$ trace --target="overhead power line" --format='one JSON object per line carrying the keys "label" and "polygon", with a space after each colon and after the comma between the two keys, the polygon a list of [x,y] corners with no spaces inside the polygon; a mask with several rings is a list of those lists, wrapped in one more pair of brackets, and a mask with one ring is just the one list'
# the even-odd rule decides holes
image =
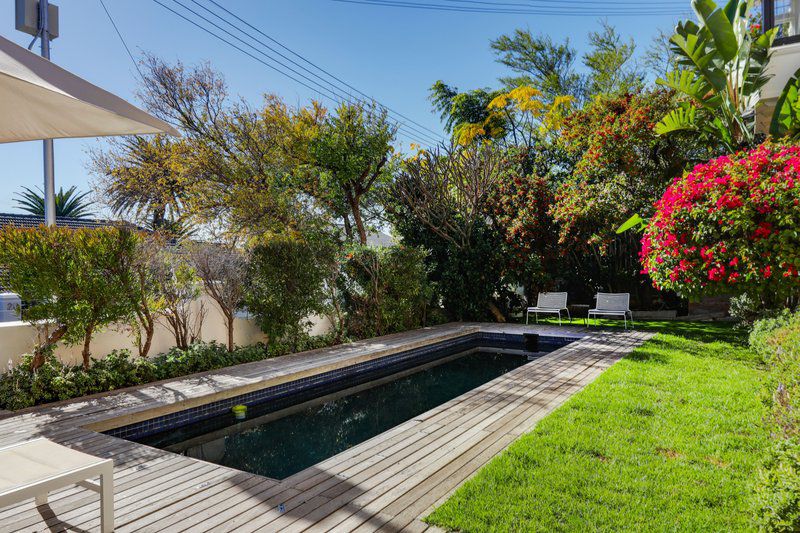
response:
{"label": "overhead power line", "polygon": [[510,7],[503,7],[498,3],[490,3],[499,7],[477,7],[473,5],[464,5],[465,0],[460,0],[463,5],[444,4],[425,2],[397,1],[384,0],[332,0],[336,2],[361,5],[449,12],[491,14],[547,15],[577,17],[662,15],[680,15],[686,12],[676,5],[674,9],[665,7],[629,4],[625,7],[604,8],[599,4],[592,9],[576,6],[535,6],[514,8]]}
{"label": "overhead power line", "polygon": [[135,59],[128,46],[118,27],[115,22],[111,14],[107,8],[103,0],[99,0],[100,3],[115,31],[122,44],[133,64],[141,79],[143,79],[142,73],[138,63]]}
{"label": "overhead power line", "polygon": [[358,89],[300,54],[289,48],[283,44],[221,5],[215,0],[208,0],[213,4],[239,21],[288,52],[297,57],[307,64],[325,74],[336,81],[344,85],[358,94],[376,103],[390,112],[425,130],[438,137],[441,134],[427,127],[399,112],[379,102],[374,98]]}
{"label": "overhead power line", "polygon": [[[330,82],[326,82],[329,87],[310,77],[271,55],[248,40],[227,30],[206,17],[177,0],[172,1],[207,24],[213,27],[215,31],[167,5],[160,0],[152,0],[157,4],[206,33],[212,36],[274,71],[307,88],[325,98],[337,103],[352,101],[353,97],[341,89],[335,90]],[[413,126],[409,125],[395,117],[387,109],[387,113],[396,125],[398,133],[411,140],[420,141],[424,144],[437,144],[440,139]],[[282,54],[282,57],[296,65],[297,64]],[[245,32],[234,25],[239,32],[249,35]],[[223,33],[229,37],[222,36],[218,32]]]}

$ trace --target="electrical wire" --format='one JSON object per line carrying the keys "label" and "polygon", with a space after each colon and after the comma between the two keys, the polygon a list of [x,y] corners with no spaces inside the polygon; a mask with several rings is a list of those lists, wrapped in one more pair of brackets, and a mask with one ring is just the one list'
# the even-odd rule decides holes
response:
{"label": "electrical wire", "polygon": [[121,42],[139,75],[140,79],[144,79],[144,77],[138,63],[135,59],[128,46],[118,27],[115,22],[111,14],[107,8],[103,0],[99,0],[100,3]]}
{"label": "electrical wire", "polygon": [[[283,49],[297,57],[305,63],[327,75],[334,80],[342,84],[364,97],[376,103],[390,112],[438,137],[441,134],[433,130],[380,102],[371,96],[363,92],[302,55],[289,48],[279,41],[270,36],[218,3],[216,0],[207,0],[226,13],[264,37]],[[198,0],[191,0],[196,3]]]}
{"label": "electrical wire", "polygon": [[[278,73],[307,88],[320,96],[337,103],[348,100],[347,98],[311,80],[312,85],[301,80],[259,57],[194,20],[187,17],[159,0],[152,0],[157,4],[201,30]],[[281,63],[248,42],[232,34],[218,25],[199,15],[194,11],[182,4],[177,0],[172,0],[216,28],[240,42],[274,62]],[[413,131],[401,121],[397,121],[398,134],[402,134],[406,138],[419,141],[424,139],[425,143],[436,144],[439,139],[431,139]],[[301,75],[305,79],[309,79]]]}
{"label": "electrical wire", "polygon": [[352,4],[437,11],[468,13],[494,14],[544,15],[585,17],[586,16],[632,16],[655,15],[679,15],[686,12],[670,10],[665,7],[661,8],[652,8],[645,10],[629,8],[614,8],[615,10],[607,8],[601,10],[591,11],[584,8],[574,9],[569,9],[569,6],[531,6],[531,9],[523,8],[484,8],[468,6],[459,6],[405,1],[395,2],[388,0],[331,0],[335,2]]}

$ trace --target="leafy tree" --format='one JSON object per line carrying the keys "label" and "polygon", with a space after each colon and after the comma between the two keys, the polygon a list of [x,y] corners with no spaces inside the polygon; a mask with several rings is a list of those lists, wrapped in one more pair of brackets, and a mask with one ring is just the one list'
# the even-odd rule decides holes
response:
{"label": "leafy tree", "polygon": [[[490,202],[493,221],[500,231],[504,242],[503,251],[508,263],[509,278],[523,286],[529,296],[550,286],[554,279],[561,275],[561,260],[557,244],[557,228],[549,211],[554,201],[553,182],[548,178],[522,172],[523,164],[510,166],[494,191]],[[526,154],[520,154],[516,156],[524,160]]]}
{"label": "leafy tree", "polygon": [[136,249],[138,237],[125,228],[72,229],[42,226],[30,229],[6,227],[0,232],[0,262],[6,269],[6,285],[30,305],[24,314],[27,320],[46,329],[44,341],[35,349],[34,368],[42,364],[45,355],[61,340],[69,344],[82,344],[83,366],[88,369],[90,362],[90,342],[94,334],[104,326],[126,319],[133,313],[130,300],[125,296],[131,274],[130,268]]}
{"label": "leafy tree", "polygon": [[187,176],[191,193],[183,196],[184,212],[197,221],[203,223],[223,224],[233,231],[255,236],[264,233],[296,230],[318,223],[319,214],[304,194],[300,194],[292,177],[300,163],[306,163],[308,143],[326,116],[326,110],[314,102],[307,108],[291,109],[275,96],[267,95],[261,108],[253,108],[244,101],[231,102],[224,79],[207,64],[189,68],[179,62],[171,65],[152,55],[144,60],[144,79],[140,96],[148,110],[180,129],[184,134],[185,149],[177,160],[179,176]]}
{"label": "leafy tree", "polygon": [[[581,101],[584,95],[584,79],[575,71],[575,62],[578,56],[568,39],[558,45],[547,35],[533,36],[529,30],[516,29],[513,35],[502,35],[491,43],[491,47],[498,57],[498,61],[520,75],[516,77],[506,77],[499,80],[505,85],[512,88],[523,85],[535,88],[551,100],[559,96],[569,95]],[[471,123],[479,120],[470,120]]]}
{"label": "leafy tree", "polygon": [[324,312],[324,283],[328,277],[333,257],[332,248],[320,241],[310,242],[297,235],[267,237],[252,248],[247,275],[248,283],[245,298],[246,307],[254,315],[271,342],[277,342],[287,338],[295,346],[308,325],[305,321],[310,314]]}
{"label": "leafy tree", "polygon": [[320,125],[316,134],[311,138],[308,150],[308,162],[313,169],[305,186],[305,190],[327,207],[335,218],[343,221],[346,236],[351,240],[357,237],[359,243],[365,246],[367,238],[367,228],[364,211],[365,204],[373,202],[375,188],[388,180],[387,165],[393,150],[391,145],[397,128],[389,123],[386,110],[372,106],[344,103],[337,108],[335,115],[329,117]]}
{"label": "leafy tree", "polygon": [[502,92],[485,89],[477,89],[466,92],[459,92],[457,88],[447,85],[439,79],[431,88],[429,98],[435,110],[438,111],[447,131],[451,133],[457,140],[464,125],[481,124],[485,131],[498,135],[505,132],[506,125],[500,116],[490,117],[489,103]]}
{"label": "leafy tree", "polygon": [[466,146],[442,147],[432,151],[424,151],[405,161],[397,175],[388,195],[387,206],[392,220],[406,244],[425,248],[431,251],[428,261],[449,317],[456,320],[483,319],[490,314],[501,320],[505,319],[494,298],[501,288],[504,270],[500,234],[489,222],[490,200],[508,162],[497,147],[483,144],[473,144]]}
{"label": "leafy tree", "polygon": [[[671,39],[672,49],[678,57],[678,67],[656,82],[678,92],[686,99],[663,117],[655,130],[660,134],[668,134],[678,131],[692,131],[711,146],[720,146],[730,153],[744,147],[756,145],[755,114],[752,110],[760,90],[768,82],[767,68],[770,50],[776,34],[775,28],[762,33],[749,29],[749,15],[753,0],[731,0],[721,9],[711,0],[693,0],[692,4],[700,23],[688,20],[679,23]],[[798,77],[789,81],[776,109],[770,132],[773,136],[794,135],[800,131],[797,109]]]}
{"label": "leafy tree", "polygon": [[199,340],[206,312],[203,303],[197,301],[202,293],[202,282],[199,278],[196,271],[185,254],[173,248],[167,247],[160,250],[153,263],[153,272],[155,279],[155,290],[163,305],[161,313],[163,319],[173,335],[178,348],[184,350],[194,343]]}
{"label": "leafy tree", "polygon": [[164,314],[166,302],[159,287],[159,274],[161,267],[160,261],[162,252],[166,244],[164,238],[156,234],[150,234],[139,239],[129,267],[130,275],[125,278],[126,290],[121,296],[129,299],[133,313],[131,325],[136,338],[139,357],[146,357],[151,347],[157,321]]}
{"label": "leafy tree", "polygon": [[[92,214],[91,210],[92,202],[87,199],[89,192],[79,193],[74,185],[65,191],[61,187],[55,195],[55,211],[57,217],[66,217],[78,219],[84,219],[90,217]],[[15,194],[16,198],[14,200],[21,210],[35,215],[44,216],[45,212],[45,203],[44,196],[40,189],[36,191],[24,186],[23,191]]]}
{"label": "leafy tree", "polygon": [[696,148],[692,141],[678,136],[666,138],[656,134],[652,125],[673,106],[672,96],[668,91],[658,90],[628,96],[599,98],[566,118],[562,125],[559,142],[577,161],[570,176],[558,186],[551,214],[558,228],[560,246],[582,277],[594,289],[626,290],[638,295],[643,304],[650,297],[648,285],[642,282],[636,257],[637,237],[631,233],[617,234],[615,229],[634,213],[649,216],[652,212],[652,206],[670,182],[682,172],[688,157],[706,153]]}
{"label": "leafy tree", "polygon": [[426,251],[407,246],[369,247],[356,245],[349,248],[343,266],[345,288],[343,292],[347,314],[347,332],[357,338],[366,338],[411,329],[425,325],[426,314],[433,293],[427,278]]}
{"label": "leafy tree", "polygon": [[590,72],[587,82],[587,91],[591,96],[604,95],[618,95],[627,94],[642,87],[644,80],[644,74],[634,62],[635,44],[631,37],[625,43],[614,27],[604,21],[601,25],[601,30],[589,34],[590,51],[584,55],[583,62]]}
{"label": "leafy tree", "polygon": [[184,206],[189,196],[190,180],[181,161],[188,156],[189,148],[184,140],[174,140],[164,135],[147,136],[132,136],[109,140],[107,150],[96,150],[90,153],[92,169],[99,178],[96,188],[116,215],[123,216],[154,231],[164,231],[181,234],[186,231],[174,231],[180,228],[183,218]]}
{"label": "leafy tree", "polygon": [[223,315],[227,331],[227,338],[228,351],[234,351],[234,323],[236,310],[243,304],[247,279],[247,256],[232,243],[198,244],[190,244],[189,251],[192,264],[203,284],[206,293],[215,301]]}

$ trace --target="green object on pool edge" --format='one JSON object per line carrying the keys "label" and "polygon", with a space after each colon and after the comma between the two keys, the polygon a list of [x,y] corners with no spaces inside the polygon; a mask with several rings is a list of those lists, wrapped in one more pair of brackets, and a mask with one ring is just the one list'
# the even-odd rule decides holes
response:
{"label": "green object on pool edge", "polygon": [[236,405],[231,408],[231,410],[236,418],[239,419],[244,419],[246,415],[247,407],[248,406],[242,405]]}

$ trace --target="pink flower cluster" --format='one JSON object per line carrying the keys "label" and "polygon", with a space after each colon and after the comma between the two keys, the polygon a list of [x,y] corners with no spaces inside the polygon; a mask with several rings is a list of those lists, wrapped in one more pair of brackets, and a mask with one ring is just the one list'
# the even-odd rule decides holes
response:
{"label": "pink flower cluster", "polygon": [[640,256],[644,273],[649,274],[656,288],[670,289],[687,296],[719,292],[738,292],[757,287],[761,289],[768,287],[798,289],[800,256],[800,147],[767,143],[749,151],[721,157],[699,165],[675,180],[655,205],[656,211],[643,237]]}

